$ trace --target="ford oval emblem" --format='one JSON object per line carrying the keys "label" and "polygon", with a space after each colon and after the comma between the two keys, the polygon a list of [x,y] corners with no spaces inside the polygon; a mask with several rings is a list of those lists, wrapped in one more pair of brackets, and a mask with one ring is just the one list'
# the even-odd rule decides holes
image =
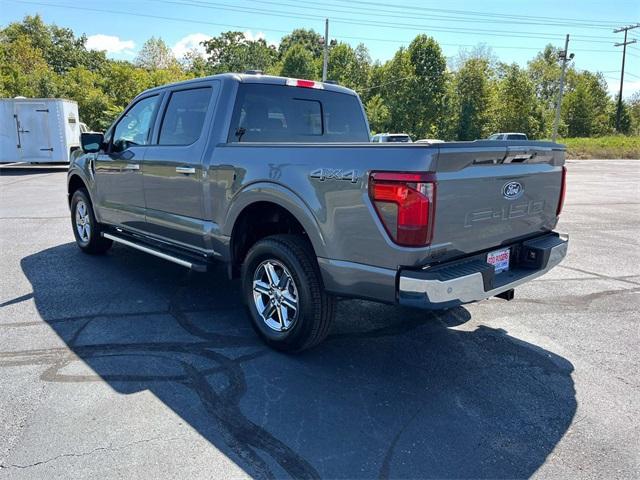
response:
{"label": "ford oval emblem", "polygon": [[516,181],[512,181],[507,183],[503,186],[502,191],[503,197],[509,200],[514,200],[520,198],[524,192],[524,188],[523,188],[522,184]]}

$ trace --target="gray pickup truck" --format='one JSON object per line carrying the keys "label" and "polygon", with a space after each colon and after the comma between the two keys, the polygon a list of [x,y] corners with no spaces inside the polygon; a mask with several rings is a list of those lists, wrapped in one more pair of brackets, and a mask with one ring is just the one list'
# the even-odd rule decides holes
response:
{"label": "gray pickup truck", "polygon": [[243,297],[255,330],[272,347],[296,352],[317,344],[327,335],[334,315],[336,297],[351,297],[429,309],[443,309],[496,296],[510,300],[515,286],[546,273],[565,257],[569,240],[553,231],[562,207],[565,188],[564,146],[552,143],[528,141],[481,141],[432,144],[370,144],[368,123],[361,103],[354,91],[332,84],[251,74],[223,74],[150,89],[140,94],[106,132],[82,134],[82,154],[75,158],[68,171],[68,192],[73,230],[78,246],[87,253],[105,253],[114,241],[202,272],[214,261],[227,262],[230,277],[241,277]]}

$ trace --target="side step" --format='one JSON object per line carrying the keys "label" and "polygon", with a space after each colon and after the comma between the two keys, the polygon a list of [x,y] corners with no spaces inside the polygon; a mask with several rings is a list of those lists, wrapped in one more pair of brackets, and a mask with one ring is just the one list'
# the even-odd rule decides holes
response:
{"label": "side step", "polygon": [[174,254],[169,254],[144,243],[135,241],[132,239],[126,239],[111,233],[102,232],[102,236],[113,241],[130,247],[169,261],[198,272],[207,272],[207,264],[185,256]]}

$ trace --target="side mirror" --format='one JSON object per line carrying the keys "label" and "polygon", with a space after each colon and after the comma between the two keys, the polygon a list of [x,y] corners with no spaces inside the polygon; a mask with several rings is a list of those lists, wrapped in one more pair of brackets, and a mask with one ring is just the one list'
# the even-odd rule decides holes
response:
{"label": "side mirror", "polygon": [[96,153],[103,149],[104,141],[104,136],[102,133],[92,132],[81,133],[81,146],[84,153]]}

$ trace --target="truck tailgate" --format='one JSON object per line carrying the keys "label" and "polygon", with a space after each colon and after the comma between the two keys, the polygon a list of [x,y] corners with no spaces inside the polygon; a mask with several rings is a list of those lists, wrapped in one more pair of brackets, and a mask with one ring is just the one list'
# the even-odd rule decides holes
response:
{"label": "truck tailgate", "polygon": [[493,146],[459,146],[453,145],[440,147],[435,167],[437,175],[437,186],[434,235],[432,245],[436,254],[440,247],[450,257],[479,251],[510,243],[515,240],[553,229],[557,221],[557,210],[561,192],[564,158],[564,151],[559,145],[547,146],[519,144],[508,145],[516,142],[501,142]]}

